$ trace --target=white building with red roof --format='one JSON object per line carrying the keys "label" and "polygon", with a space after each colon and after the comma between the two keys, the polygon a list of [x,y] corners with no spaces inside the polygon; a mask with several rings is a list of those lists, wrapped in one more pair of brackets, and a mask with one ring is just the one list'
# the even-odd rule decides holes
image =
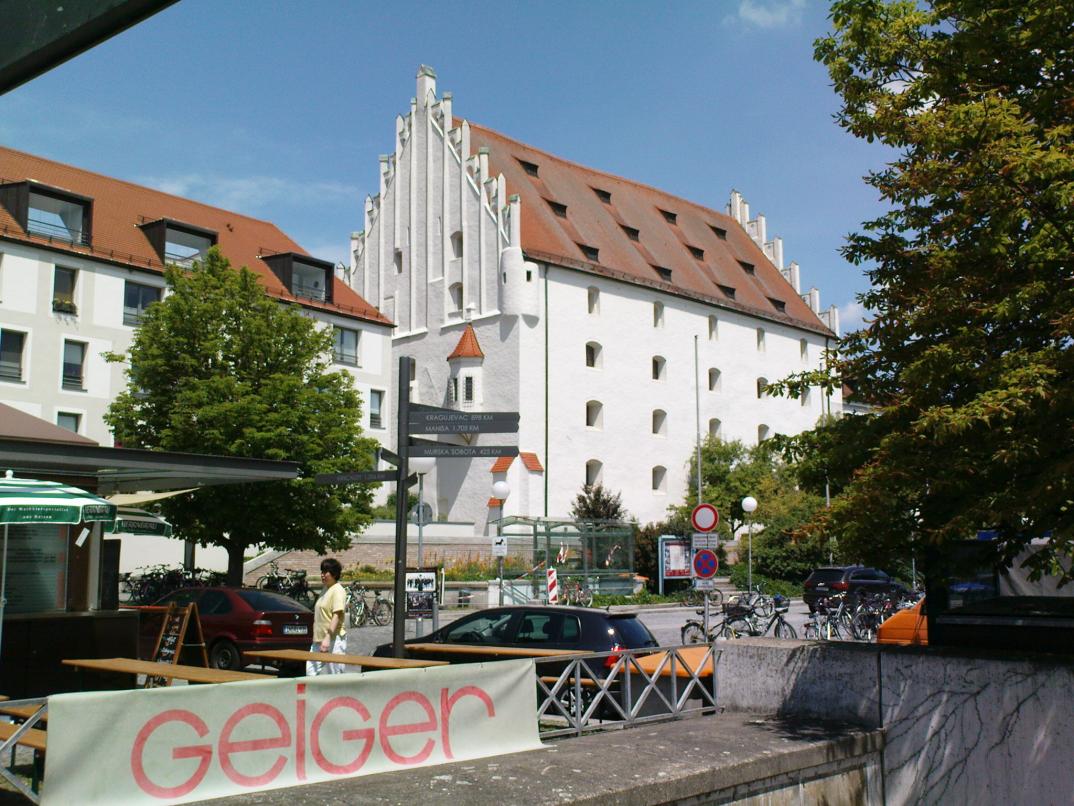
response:
{"label": "white building with red roof", "polygon": [[123,366],[105,362],[104,352],[126,352],[144,309],[165,294],[164,263],[187,265],[215,244],[236,268],[245,266],[258,275],[266,293],[285,303],[300,305],[304,313],[335,332],[334,362],[353,376],[364,401],[363,425],[373,437],[384,436],[388,409],[392,322],[335,275],[334,264],[311,256],[274,224],[0,146],[0,402],[65,427],[108,447],[114,440],[102,418],[108,406],[126,384]]}
{"label": "white building with red roof", "polygon": [[[838,391],[829,398],[818,388],[800,400],[767,397],[764,385],[793,373],[820,367],[838,332],[837,310],[821,311],[817,289],[801,290],[797,264],[784,265],[782,241],[768,236],[764,215],[751,218],[748,203],[735,191],[725,211],[714,210],[636,182],[575,164],[454,116],[451,93],[438,96],[434,71],[422,66],[408,114],[397,118],[394,152],[380,158],[380,192],[366,201],[363,230],[352,237],[353,257],[348,279],[356,291],[396,323],[392,353],[416,359],[411,398],[425,404],[480,411],[520,411],[520,433],[469,435],[472,444],[519,444],[519,459],[442,459],[425,486],[438,518],[479,524],[507,515],[565,516],[583,484],[599,482],[620,493],[629,512],[643,522],[661,520],[669,506],[683,501],[698,432],[753,444],[777,433],[795,433],[812,427],[823,413],[842,410]],[[507,480],[512,490],[505,502],[489,496],[493,481]]]}

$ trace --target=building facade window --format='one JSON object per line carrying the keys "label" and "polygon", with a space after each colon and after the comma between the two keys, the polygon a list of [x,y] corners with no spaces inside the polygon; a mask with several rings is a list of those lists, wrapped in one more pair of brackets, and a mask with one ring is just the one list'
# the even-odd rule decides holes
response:
{"label": "building facade window", "polygon": [[3,328],[0,332],[0,380],[21,382],[23,378],[24,349],[26,338],[25,333]]}
{"label": "building facade window", "polygon": [[717,418],[711,418],[708,422],[708,434],[713,437],[719,437],[721,434],[721,430],[722,422]]}
{"label": "building facade window", "polygon": [[394,252],[393,261],[396,274],[401,274],[403,270],[403,254],[401,249],[396,249]]}
{"label": "building facade window", "polygon": [[463,255],[463,235],[461,231],[457,231],[452,234],[450,239],[451,255],[452,259],[461,259]]}
{"label": "building facade window", "polygon": [[716,368],[710,368],[708,371],[708,387],[709,391],[720,391],[722,383],[722,374],[720,370]]}
{"label": "building facade window", "polygon": [[57,426],[76,433],[80,433],[81,417],[80,413],[65,412],[59,411],[56,416],[56,422]]}
{"label": "building facade window", "polygon": [[811,390],[807,386],[802,392],[800,398],[800,402],[802,407],[809,407],[811,400]]}
{"label": "building facade window", "polygon": [[808,341],[805,339],[801,339],[799,344],[800,350],[800,359],[804,362],[808,362]]}
{"label": "building facade window", "polygon": [[708,339],[713,341],[718,340],[719,335],[718,328],[718,318],[714,315],[708,317]]}
{"label": "building facade window", "polygon": [[587,290],[587,297],[588,313],[592,315],[597,315],[600,311],[600,292],[598,288],[594,287],[589,287]]}
{"label": "building facade window", "polygon": [[756,394],[758,399],[762,399],[765,395],[768,384],[767,379],[763,377],[759,377],[756,381]]}
{"label": "building facade window", "polygon": [[454,283],[449,286],[449,314],[461,315],[463,311],[463,287],[462,283]]}
{"label": "building facade window", "polygon": [[765,330],[762,328],[757,328],[756,333],[756,340],[757,350],[762,352],[765,351]]}
{"label": "building facade window", "polygon": [[215,237],[210,234],[177,228],[173,226],[167,226],[165,230],[164,249],[164,261],[186,267],[191,266],[196,260],[200,260],[215,243]]}
{"label": "building facade window", "polygon": [[653,326],[656,328],[661,328],[664,324],[664,305],[660,302],[654,302],[653,307]]}
{"label": "building facade window", "polygon": [[336,363],[360,367],[359,352],[360,332],[356,330],[335,326],[333,330],[333,356]]}
{"label": "building facade window", "polygon": [[158,287],[152,286],[131,281],[125,281],[124,292],[123,324],[134,327],[140,325],[143,316],[149,305],[160,301],[162,290]]}
{"label": "building facade window", "polygon": [[585,471],[585,485],[592,486],[602,483],[602,475],[603,465],[599,460],[591,459],[586,462]]}
{"label": "building facade window", "polygon": [[381,429],[383,428],[382,412],[384,396],[384,392],[380,390],[371,389],[369,395],[369,420],[370,428]]}
{"label": "building facade window", "polygon": [[588,342],[585,346],[585,354],[586,366],[590,368],[600,368],[602,364],[602,349],[600,344],[596,342]]}
{"label": "building facade window", "polygon": [[598,430],[602,429],[603,421],[603,404],[599,401],[591,400],[586,403],[586,427]]}
{"label": "building facade window", "polygon": [[667,414],[665,410],[657,409],[652,412],[651,421],[651,434],[662,436],[667,436]]}
{"label": "building facade window", "polygon": [[665,380],[666,374],[666,360],[660,356],[654,356],[652,359],[652,380]]}
{"label": "building facade window", "polygon": [[55,266],[54,271],[54,281],[52,305],[52,311],[71,314],[77,313],[75,298],[75,292],[78,273],[76,269],[59,266]]}
{"label": "building facade window", "polygon": [[65,340],[63,350],[62,373],[62,388],[67,390],[84,391],[84,365],[87,345],[81,342]]}
{"label": "building facade window", "polygon": [[476,395],[475,384],[475,378],[471,375],[466,375],[463,380],[463,402],[466,404],[472,404],[475,400]]}
{"label": "building facade window", "polygon": [[654,493],[666,493],[667,479],[667,471],[665,467],[661,466],[652,467],[651,476],[651,488]]}
{"label": "building facade window", "polygon": [[451,404],[457,404],[459,401],[459,390],[458,377],[451,377],[449,380],[449,400]]}
{"label": "building facade window", "polygon": [[87,244],[91,242],[88,224],[89,203],[48,193],[29,191],[26,231],[54,239],[79,244]]}
{"label": "building facade window", "polygon": [[758,425],[758,444],[764,441],[770,437],[770,431],[769,427],[765,424]]}

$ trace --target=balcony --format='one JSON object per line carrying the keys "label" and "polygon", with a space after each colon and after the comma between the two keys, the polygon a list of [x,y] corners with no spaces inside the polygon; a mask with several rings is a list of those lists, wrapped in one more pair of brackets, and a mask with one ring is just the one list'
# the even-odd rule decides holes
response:
{"label": "balcony", "polygon": [[61,241],[72,244],[89,246],[91,242],[89,233],[79,229],[72,229],[60,223],[34,218],[28,218],[26,228],[27,232],[47,237],[51,240]]}
{"label": "balcony", "polygon": [[326,298],[325,290],[317,280],[310,283],[304,283],[296,280],[292,284],[291,292],[294,296],[324,302]]}

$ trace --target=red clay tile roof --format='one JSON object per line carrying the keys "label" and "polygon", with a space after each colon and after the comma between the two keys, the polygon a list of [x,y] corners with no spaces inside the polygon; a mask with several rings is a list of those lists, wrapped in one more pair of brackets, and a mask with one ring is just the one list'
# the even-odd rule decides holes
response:
{"label": "red clay tile roof", "polygon": [[[509,194],[518,193],[522,202],[522,249],[528,257],[700,299],[710,303],[828,335],[833,335],[737,222],[726,215],[639,183],[572,163],[470,122],[472,150],[487,146],[491,175],[504,174]],[[520,160],[538,166],[538,177],[527,173]],[[557,215],[550,203],[566,206],[566,218]],[[672,270],[670,283],[662,278],[656,267]],[[719,287],[735,288],[734,299],[728,298]],[[595,258],[586,255],[581,246],[598,250]],[[741,263],[752,264],[755,274],[748,276]],[[598,196],[597,190],[611,194],[608,204]],[[675,224],[668,221],[662,211],[674,214]],[[639,232],[635,241],[624,227]],[[771,300],[785,303],[781,313]],[[699,259],[690,248],[703,251]],[[726,232],[725,240],[713,228]]]}
{"label": "red clay tile roof", "polygon": [[505,499],[493,498],[489,498],[487,504],[487,508],[495,508],[502,507]]}
{"label": "red clay tile roof", "polygon": [[535,472],[543,472],[543,468],[536,454],[532,452],[520,452],[519,456],[522,460],[525,467],[529,470]]}
{"label": "red clay tile roof", "polygon": [[0,238],[28,243],[67,253],[81,254],[105,261],[161,273],[164,265],[139,225],[164,218],[216,232],[219,249],[235,267],[246,266],[258,275],[268,294],[281,299],[300,302],[304,307],[387,325],[393,323],[337,277],[333,279],[333,303],[304,299],[296,300],[259,256],[286,252],[308,254],[274,224],[0,146],[0,184],[31,180],[44,185],[92,198],[92,247],[54,242],[38,235],[26,233],[5,208],[0,204]]}
{"label": "red clay tile roof", "polygon": [[454,351],[448,356],[448,360],[459,358],[484,358],[484,354],[480,347],[474,330],[471,324],[467,324]]}
{"label": "red clay tile roof", "polygon": [[491,473],[502,473],[507,471],[513,462],[514,458],[513,456],[502,456],[497,458],[490,470]]}

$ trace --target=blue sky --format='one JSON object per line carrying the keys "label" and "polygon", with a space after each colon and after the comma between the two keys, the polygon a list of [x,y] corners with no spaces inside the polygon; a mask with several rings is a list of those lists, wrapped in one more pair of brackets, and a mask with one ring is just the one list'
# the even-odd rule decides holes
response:
{"label": "blue sky", "polygon": [[377,189],[377,156],[393,149],[395,115],[408,111],[418,65],[429,64],[438,73],[438,92],[453,91],[455,117],[465,117],[562,157],[634,179],[722,211],[732,187],[767,217],[769,236],[783,236],[785,259],[801,263],[803,290],[816,284],[824,304],[840,306],[844,332],[862,320],[854,298],[868,281],[837,253],[845,235],[881,209],[861,176],[882,164],[886,152],[842,133],[831,118],[839,106],[823,67],[812,60],[812,41],[827,30],[827,4],[816,0],[710,0],[706,2],[400,2],[377,4],[338,0],[182,0],[164,12],[0,98],[0,143],[275,222],[316,257],[345,260],[350,231],[361,228],[363,198]]}

